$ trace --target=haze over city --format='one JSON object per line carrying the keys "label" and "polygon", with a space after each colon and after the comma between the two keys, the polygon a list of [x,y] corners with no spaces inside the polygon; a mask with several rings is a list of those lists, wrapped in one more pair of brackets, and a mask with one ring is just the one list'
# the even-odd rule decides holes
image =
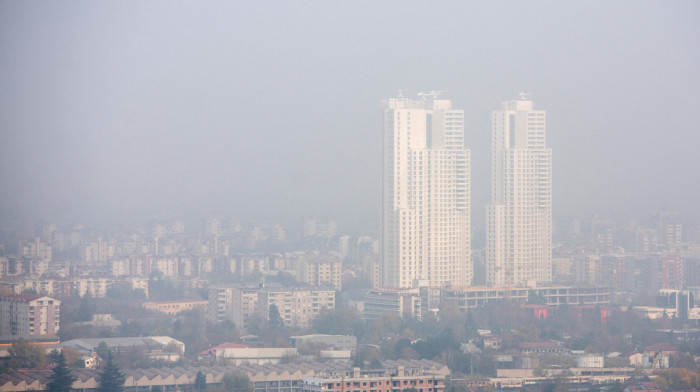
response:
{"label": "haze over city", "polygon": [[700,391],[700,134],[695,116],[700,107],[700,4],[692,1],[527,2],[503,1],[271,1],[71,1],[0,1],[0,390],[11,392],[422,392]]}
{"label": "haze over city", "polygon": [[674,210],[696,223],[700,215],[696,200],[700,190],[699,132],[693,114],[700,105],[700,6],[694,2],[647,2],[631,1],[580,3],[444,2],[265,2],[70,2],[57,3],[9,2],[0,3],[0,190],[0,216],[7,219],[79,220],[109,223],[222,214],[241,218],[291,220],[314,216],[332,218],[350,230],[377,232],[379,226],[381,159],[381,100],[404,90],[409,96],[421,91],[444,90],[442,95],[464,111],[465,144],[472,154],[472,227],[482,231],[490,179],[490,113],[525,91],[538,109],[547,110],[547,139],[553,153],[553,217],[590,215],[643,216],[661,210]]}

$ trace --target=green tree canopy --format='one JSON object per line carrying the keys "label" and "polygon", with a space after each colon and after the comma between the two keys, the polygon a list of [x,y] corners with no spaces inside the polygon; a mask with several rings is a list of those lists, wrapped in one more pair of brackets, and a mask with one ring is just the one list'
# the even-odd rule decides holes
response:
{"label": "green tree canopy", "polygon": [[66,364],[66,362],[63,352],[55,354],[55,366],[47,384],[48,392],[70,392],[72,389],[72,385],[76,378],[71,373]]}
{"label": "green tree canopy", "polygon": [[686,390],[694,388],[700,388],[700,374],[696,373],[684,368],[673,368],[662,371],[660,375],[654,379],[655,382],[672,390]]}
{"label": "green tree canopy", "polygon": [[226,392],[252,392],[253,390],[251,387],[250,381],[247,375],[240,373],[226,373],[222,380],[222,386]]}
{"label": "green tree canopy", "polygon": [[206,376],[200,371],[197,372],[195,379],[194,387],[195,391],[200,392],[206,391],[207,387],[206,380]]}
{"label": "green tree canopy", "polygon": [[107,356],[107,362],[100,374],[100,382],[98,388],[97,387],[98,392],[123,392],[123,387],[125,380],[124,376],[113,362],[111,351]]}
{"label": "green tree canopy", "polygon": [[278,308],[275,304],[271,304],[269,308],[268,327],[272,330],[284,327],[284,322],[280,315]]}
{"label": "green tree canopy", "polygon": [[94,350],[97,354],[102,360],[106,360],[110,354],[110,350],[106,343],[103,341],[98,344],[98,345]]}
{"label": "green tree canopy", "polygon": [[75,317],[75,321],[82,322],[88,321],[92,320],[93,315],[96,309],[96,301],[91,297],[89,293],[86,293],[81,299],[77,313]]}
{"label": "green tree canopy", "polygon": [[36,368],[45,365],[46,361],[46,356],[43,350],[38,346],[24,339],[19,339],[12,342],[8,351],[10,358],[10,368]]}
{"label": "green tree canopy", "polygon": [[357,312],[352,309],[335,309],[322,311],[312,322],[313,330],[318,333],[331,334],[352,335],[361,338],[365,335],[366,328],[364,320]]}

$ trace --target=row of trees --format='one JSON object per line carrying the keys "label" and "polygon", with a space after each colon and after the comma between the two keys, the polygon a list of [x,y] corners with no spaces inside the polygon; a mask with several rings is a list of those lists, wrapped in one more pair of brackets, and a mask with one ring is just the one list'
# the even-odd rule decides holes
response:
{"label": "row of trees", "polygon": [[[72,392],[72,385],[76,379],[72,374],[66,363],[63,353],[56,352],[52,357],[55,358],[54,367],[47,386],[48,392]],[[123,392],[124,388],[125,377],[121,372],[118,366],[113,362],[113,358],[110,351],[107,355],[107,361],[100,372],[99,381],[98,392]],[[221,385],[216,387],[216,392],[252,392],[252,390],[249,379],[246,374],[232,373],[226,373],[223,378]],[[199,370],[195,376],[194,391],[199,392],[205,392],[207,389],[206,376]]]}
{"label": "row of trees", "polygon": [[[72,389],[72,384],[76,379],[72,374],[66,363],[65,357],[62,352],[54,355],[56,359],[52,373],[47,384],[48,392],[70,392]],[[99,381],[98,392],[122,392],[125,378],[117,366],[113,362],[111,352],[107,357],[107,362],[103,367],[99,376]]]}

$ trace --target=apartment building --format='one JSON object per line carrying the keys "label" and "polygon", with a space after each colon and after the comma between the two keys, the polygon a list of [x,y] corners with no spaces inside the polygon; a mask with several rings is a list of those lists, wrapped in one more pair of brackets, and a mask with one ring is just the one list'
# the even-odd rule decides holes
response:
{"label": "apartment building", "polygon": [[313,319],[324,309],[332,310],[335,306],[335,289],[267,287],[262,285],[256,286],[221,286],[209,288],[208,318],[213,321],[221,321],[228,320],[246,331],[253,317],[263,320],[268,320],[270,306],[275,305],[285,325],[291,327],[307,327]]}
{"label": "apartment building", "polygon": [[60,327],[60,307],[61,301],[47,296],[15,294],[11,294],[0,297],[0,335],[5,336],[23,336],[57,334]]}
{"label": "apartment building", "polygon": [[172,301],[154,301],[144,302],[142,305],[143,308],[171,315],[174,315],[183,312],[199,308],[204,310],[206,312],[209,301],[207,300],[174,300]]}
{"label": "apartment building", "polygon": [[331,289],[285,288],[269,288],[267,287],[259,292],[257,306],[257,314],[264,320],[268,320],[269,310],[272,305],[276,306],[282,319],[286,327],[304,328],[309,327],[312,320],[316,317],[324,310],[332,310],[335,306],[335,290]]}
{"label": "apartment building", "polygon": [[341,290],[342,263],[339,256],[329,255],[320,256],[314,255],[305,255],[297,264],[297,279],[302,283],[314,286],[331,286],[337,290]]}
{"label": "apartment building", "polygon": [[27,290],[32,290],[40,294],[59,298],[73,296],[81,296],[89,295],[96,298],[104,297],[109,289],[112,288],[115,282],[125,282],[134,290],[143,290],[147,298],[148,294],[148,278],[131,277],[118,279],[114,278],[94,278],[73,278],[39,279],[3,280],[0,284],[11,289],[15,293],[19,294]]}
{"label": "apartment building", "polygon": [[368,291],[364,298],[364,318],[368,320],[374,320],[380,318],[385,314],[389,314],[401,317],[415,318],[419,320],[422,319],[422,299],[418,288],[409,289],[387,288],[381,288]]}

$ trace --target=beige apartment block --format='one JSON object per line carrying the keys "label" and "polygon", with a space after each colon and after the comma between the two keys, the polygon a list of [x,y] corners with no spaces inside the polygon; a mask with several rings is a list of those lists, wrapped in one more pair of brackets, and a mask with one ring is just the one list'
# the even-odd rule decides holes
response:
{"label": "beige apartment block", "polygon": [[238,327],[246,330],[254,317],[267,322],[269,315],[270,307],[275,304],[285,325],[289,327],[308,327],[311,321],[325,309],[332,310],[335,306],[335,290],[331,289],[266,287],[260,286],[223,286],[210,288],[209,293],[208,316],[211,321],[221,321],[228,320],[232,322]]}
{"label": "beige apartment block", "polygon": [[57,334],[60,328],[60,307],[61,301],[47,296],[15,294],[11,294],[0,297],[0,336],[21,336]]}
{"label": "beige apartment block", "polygon": [[335,306],[335,290],[331,289],[310,289],[266,288],[259,292],[257,307],[258,315],[264,320],[268,320],[269,310],[272,305],[276,306],[282,319],[286,327],[305,328],[310,326],[312,320],[316,317],[324,310],[332,310]]}
{"label": "beige apartment block", "polygon": [[331,286],[337,290],[341,290],[341,285],[342,263],[339,256],[335,255],[304,255],[303,259],[297,263],[297,277],[300,282],[313,286]]}
{"label": "beige apartment block", "polygon": [[172,301],[154,301],[144,302],[142,305],[143,308],[171,315],[174,315],[186,311],[197,309],[203,309],[206,313],[207,306],[209,302],[208,300],[176,300]]}

